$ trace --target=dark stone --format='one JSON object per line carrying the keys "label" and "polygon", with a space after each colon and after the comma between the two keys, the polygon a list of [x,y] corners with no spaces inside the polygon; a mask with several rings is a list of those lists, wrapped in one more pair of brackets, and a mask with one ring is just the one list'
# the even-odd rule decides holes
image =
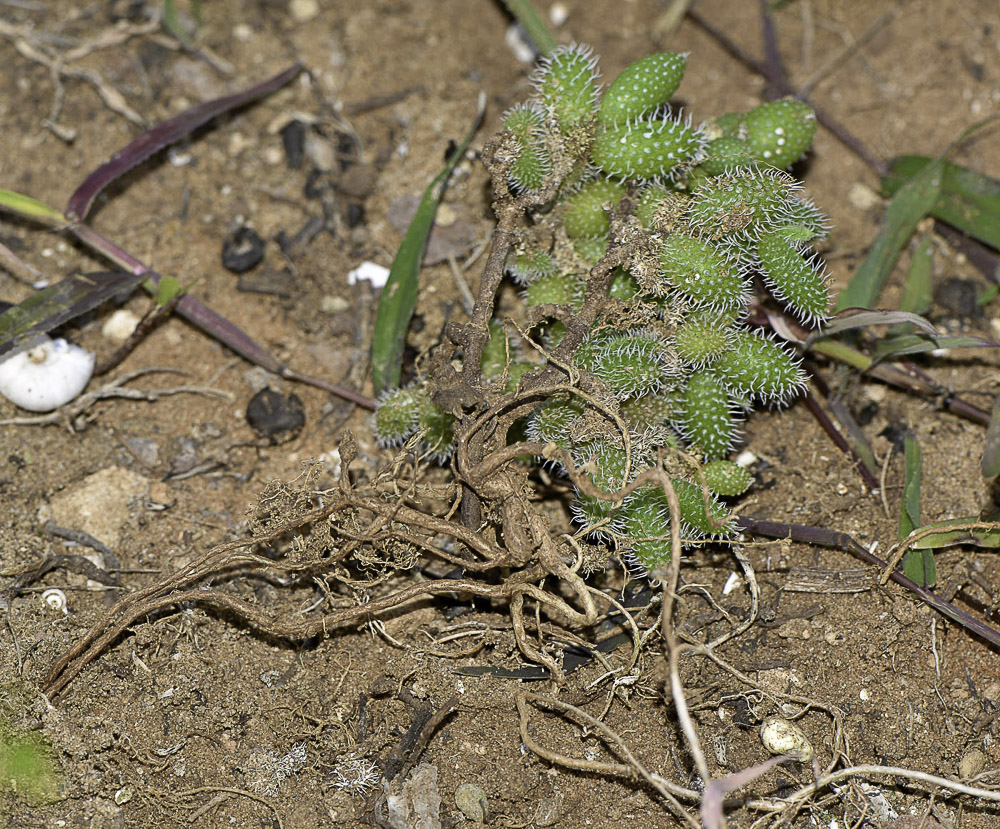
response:
{"label": "dark stone", "polygon": [[265,241],[251,228],[242,226],[226,238],[223,243],[222,254],[222,265],[228,270],[235,273],[243,273],[257,266],[264,258]]}
{"label": "dark stone", "polygon": [[304,156],[306,129],[302,121],[292,120],[280,130],[287,168],[297,169],[301,167]]}
{"label": "dark stone", "polygon": [[320,199],[332,191],[332,184],[327,173],[322,171],[317,168],[313,168],[308,175],[303,189],[303,193],[306,198],[311,200]]}
{"label": "dark stone", "polygon": [[950,277],[942,282],[934,292],[934,298],[941,307],[959,318],[976,317],[982,313],[978,304],[979,288],[975,282],[957,277]]}
{"label": "dark stone", "polygon": [[237,284],[237,290],[241,292],[271,295],[287,298],[292,296],[295,283],[294,276],[287,267],[277,271],[268,268],[256,273],[241,275]]}
{"label": "dark stone", "polygon": [[355,202],[351,202],[346,206],[345,217],[346,224],[350,228],[354,228],[365,222],[365,209],[362,204]]}
{"label": "dark stone", "polygon": [[286,396],[269,388],[265,388],[256,394],[249,402],[246,412],[246,419],[249,425],[260,438],[266,439],[273,445],[286,442],[295,438],[301,431],[305,424],[305,412],[303,403],[298,396],[293,393]]}

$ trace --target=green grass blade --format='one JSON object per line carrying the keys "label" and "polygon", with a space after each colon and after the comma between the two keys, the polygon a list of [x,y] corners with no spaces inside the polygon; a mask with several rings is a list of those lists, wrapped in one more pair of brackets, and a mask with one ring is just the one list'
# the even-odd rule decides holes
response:
{"label": "green grass blade", "polygon": [[144,276],[117,271],[73,276],[40,291],[0,315],[0,355],[5,354],[26,340],[38,334],[45,333],[72,319],[97,307],[112,297],[127,293],[138,285]]}
{"label": "green grass blade", "polygon": [[925,531],[940,527],[939,532],[931,532],[914,542],[913,549],[919,550],[928,549],[938,549],[961,545],[970,545],[990,549],[1000,548],[1000,523],[983,521],[976,517],[964,517],[935,523],[920,528]]}
{"label": "green grass blade", "polygon": [[981,469],[983,477],[992,478],[1000,474],[1000,395],[997,395],[992,410],[985,438],[983,455],[981,463]]}
{"label": "green grass blade", "polygon": [[[930,215],[1000,251],[1000,181],[965,167],[949,162],[944,162],[941,190],[931,210]],[[902,156],[893,160],[890,171],[882,182],[882,190],[890,196],[932,164],[934,160],[924,156]]]}
{"label": "green grass blade", "polygon": [[901,310],[897,311],[884,309],[849,308],[840,312],[821,329],[810,334],[804,343],[807,350],[816,340],[847,331],[877,325],[888,325],[911,324],[920,328],[930,335],[935,335],[939,332],[928,320],[911,311]]}
{"label": "green grass blade", "polygon": [[931,307],[932,298],[933,251],[931,238],[928,234],[920,240],[913,254],[909,271],[900,302],[900,310],[920,315],[924,314]]}
{"label": "green grass blade", "polygon": [[486,97],[481,95],[477,114],[473,124],[460,145],[451,156],[447,164],[426,189],[415,215],[394,258],[387,281],[380,298],[373,335],[372,356],[372,378],[376,393],[397,386],[400,380],[402,356],[407,332],[417,300],[420,268],[437,209],[452,171],[464,154],[482,119]]}
{"label": "green grass blade", "polygon": [[[904,484],[900,508],[899,535],[900,540],[904,539],[920,526],[920,495],[922,472],[921,450],[915,437],[908,434],[905,439],[905,461]],[[904,574],[918,585],[926,587],[936,583],[936,570],[932,550],[909,549],[903,557]]]}
{"label": "green grass blade", "polygon": [[979,347],[997,347],[998,343],[988,339],[974,336],[955,337],[943,336],[931,336],[920,334],[913,334],[887,338],[878,342],[873,350],[875,358],[879,360],[891,357],[895,358],[929,352],[941,349],[974,348]]}
{"label": "green grass blade", "polygon": [[904,484],[900,508],[899,539],[904,539],[920,526],[920,495],[922,471],[922,463],[921,452],[918,441],[908,433],[905,437],[905,461]]}
{"label": "green grass blade", "polygon": [[20,193],[0,188],[0,208],[25,217],[40,220],[50,224],[63,224],[67,221],[62,213],[40,201]]}
{"label": "green grass blade", "polygon": [[557,47],[557,42],[536,10],[530,0],[504,0],[506,7],[511,14],[519,23],[533,43],[540,55],[545,56],[552,52]]}
{"label": "green grass blade", "polygon": [[926,166],[923,170],[900,187],[889,205],[882,228],[872,248],[838,299],[836,311],[852,307],[871,307],[879,295],[901,252],[915,231],[918,223],[930,213],[940,192],[944,161],[936,160]]}

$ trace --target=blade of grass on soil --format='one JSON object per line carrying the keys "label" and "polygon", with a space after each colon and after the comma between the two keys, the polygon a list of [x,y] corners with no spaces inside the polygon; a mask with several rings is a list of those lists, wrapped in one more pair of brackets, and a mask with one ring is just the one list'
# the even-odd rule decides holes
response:
{"label": "blade of grass on soil", "polygon": [[1000,395],[996,396],[987,428],[981,465],[982,474],[984,478],[992,478],[1000,474]]}
{"label": "blade of grass on soil", "polygon": [[929,550],[961,545],[968,545],[990,549],[1000,548],[1000,522],[982,521],[976,517],[963,517],[939,522],[922,527],[922,531],[938,529],[938,532],[930,532],[915,541],[912,545],[912,550]]}
{"label": "blade of grass on soil", "polygon": [[[956,228],[966,234],[1000,251],[1000,181],[960,165],[944,161],[942,168],[940,191],[930,210],[930,215]],[[908,155],[895,158],[891,163],[890,171],[882,180],[882,191],[891,197],[917,176],[923,173],[935,160],[924,156]]]}
{"label": "blade of grass on soil", "polygon": [[71,276],[54,285],[39,291],[22,302],[10,308],[0,316],[0,357],[33,336],[45,333],[97,307],[110,298],[121,293],[127,295],[143,280],[143,276],[120,271],[112,271]]}
{"label": "blade of grass on soil", "polygon": [[445,167],[428,186],[395,256],[380,299],[374,328],[371,360],[373,384],[376,394],[399,385],[405,339],[417,300],[420,268],[436,213],[451,173],[462,158],[481,122],[485,107],[485,96],[481,94],[477,114],[471,127],[461,143],[452,154]]}
{"label": "blade of grass on soil", "polygon": [[[933,252],[931,235],[925,235],[919,242],[912,255],[911,262],[900,301],[900,310],[920,315],[926,313],[932,304]],[[912,326],[901,322],[891,327],[888,332],[891,335],[912,333]]]}
{"label": "blade of grass on soil", "polygon": [[42,202],[23,194],[8,190],[0,189],[0,209],[4,209],[10,212],[51,225],[60,225],[65,223],[66,219],[59,211]]}
{"label": "blade of grass on soil", "polygon": [[97,195],[123,174],[164,148],[190,134],[213,118],[274,92],[294,78],[303,68],[302,63],[295,63],[287,69],[260,83],[236,93],[211,100],[192,107],[150,129],[112,156],[110,160],[93,171],[70,197],[65,213],[70,220],[81,220],[86,217]]}
{"label": "blade of grass on soil", "polygon": [[930,213],[940,192],[944,161],[935,160],[899,188],[889,205],[883,225],[873,246],[838,299],[836,307],[837,311],[852,307],[871,307],[876,301],[902,250],[914,233],[919,222]]}
{"label": "blade of grass on soil", "polygon": [[929,336],[921,334],[913,334],[888,338],[881,340],[875,345],[874,354],[877,360],[892,357],[899,357],[924,353],[941,349],[996,347],[1000,344],[986,338],[972,336],[958,337],[936,336]]}
{"label": "blade of grass on soil", "polygon": [[559,45],[530,0],[504,0],[507,9],[520,25],[534,45],[540,56],[546,56]]}
{"label": "blade of grass on soil", "polygon": [[913,324],[933,336],[938,333],[933,324],[918,314],[908,310],[871,309],[863,308],[849,308],[839,312],[821,329],[811,333],[804,343],[804,348],[808,349],[819,339],[848,331],[875,325]]}
{"label": "blade of grass on soil", "polygon": [[[922,461],[920,448],[916,438],[908,434],[905,438],[905,463],[904,484],[900,509],[899,536],[901,541],[910,535],[920,524],[920,495],[922,471]],[[936,582],[936,569],[932,549],[910,549],[904,554],[903,561],[904,575],[921,587],[933,586]]]}

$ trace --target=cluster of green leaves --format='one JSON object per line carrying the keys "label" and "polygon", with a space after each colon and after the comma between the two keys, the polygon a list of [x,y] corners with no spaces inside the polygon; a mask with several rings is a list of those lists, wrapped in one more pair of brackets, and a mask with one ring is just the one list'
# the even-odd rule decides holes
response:
{"label": "cluster of green leaves", "polygon": [[[612,495],[662,459],[679,498],[686,537],[729,533],[728,511],[719,498],[741,494],[750,484],[749,474],[726,458],[736,443],[738,419],[758,404],[784,405],[799,392],[805,380],[796,357],[782,345],[744,324],[753,280],[759,275],[777,300],[806,324],[826,319],[829,297],[824,270],[809,245],[826,234],[826,220],[785,170],[809,149],[816,121],[809,107],[793,99],[766,103],[746,113],[728,113],[698,128],[673,113],[667,103],[683,79],[686,56],[668,52],[650,55],[628,66],[601,94],[596,62],[586,48],[564,46],[553,51],[534,73],[535,96],[507,113],[501,147],[506,183],[514,195],[551,194],[543,208],[528,211],[526,227],[506,266],[530,310],[552,305],[570,313],[584,307],[594,266],[612,256],[617,263],[606,306],[572,360],[604,407],[628,426],[626,436],[571,395],[546,401],[521,425],[530,439],[556,445],[599,490]],[[662,486],[649,484],[614,502],[579,493],[572,509],[582,531],[611,540],[637,569],[650,570],[669,559],[670,511]],[[426,413],[434,406],[419,385],[389,393],[376,412],[379,440],[392,445],[420,432],[430,452],[445,456],[451,424],[442,412],[433,424]],[[482,359],[483,378],[503,377],[509,392],[524,373],[538,367],[495,320]],[[557,346],[565,332],[558,313],[535,332],[549,348]],[[626,194],[633,210],[619,209]]]}

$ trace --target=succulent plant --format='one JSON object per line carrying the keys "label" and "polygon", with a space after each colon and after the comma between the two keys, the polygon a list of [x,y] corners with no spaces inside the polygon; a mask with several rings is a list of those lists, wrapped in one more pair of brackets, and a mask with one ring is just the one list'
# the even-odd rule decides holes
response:
{"label": "succulent plant", "polygon": [[[546,464],[561,469],[588,492],[579,491],[571,510],[580,532],[610,543],[633,570],[652,571],[670,559],[670,515],[666,493],[654,473],[633,485],[623,497],[613,497],[654,465],[668,476],[680,503],[681,533],[690,538],[730,534],[729,510],[721,499],[741,495],[751,484],[751,475],[726,458],[738,441],[738,421],[757,404],[786,405],[803,388],[805,376],[793,351],[744,322],[757,276],[777,301],[807,325],[825,320],[830,296],[823,268],[809,245],[826,234],[827,220],[802,194],[799,182],[786,170],[810,148],[816,120],[808,106],[792,99],[766,103],[746,113],[726,113],[697,128],[671,112],[669,101],[682,80],[687,56],[668,52],[647,56],[629,66],[599,95],[596,59],[583,47],[560,47],[534,73],[535,97],[507,113],[496,174],[524,204],[524,223],[505,264],[535,322],[535,342],[554,349],[567,330],[566,321],[585,308],[595,309],[593,326],[560,368],[580,374],[577,381],[601,410],[571,394],[538,400],[519,428],[531,440],[554,447]],[[389,394],[375,414],[380,441],[394,445],[420,432],[427,451],[446,458],[452,420],[417,386]],[[494,320],[483,352],[482,375],[487,384],[506,377],[503,393],[516,395],[519,378],[544,364]],[[561,309],[558,318],[537,321],[552,306]],[[592,496],[593,487],[612,496],[610,501]]]}

